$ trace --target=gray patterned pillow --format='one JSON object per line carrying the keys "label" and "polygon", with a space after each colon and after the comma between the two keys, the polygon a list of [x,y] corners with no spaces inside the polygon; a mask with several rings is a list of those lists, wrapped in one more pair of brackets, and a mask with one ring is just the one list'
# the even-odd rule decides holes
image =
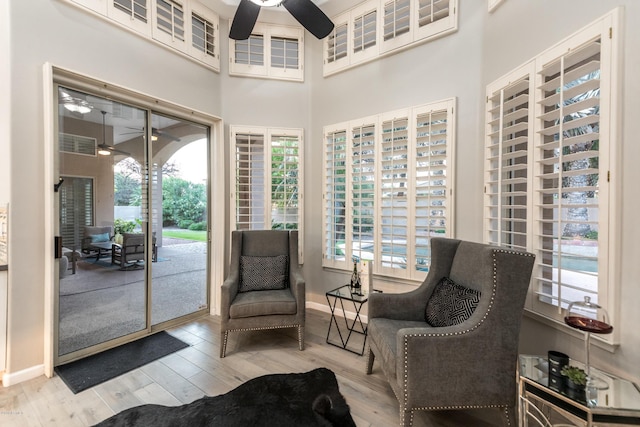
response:
{"label": "gray patterned pillow", "polygon": [[467,288],[454,282],[447,277],[443,277],[436,286],[430,298],[427,303],[425,313],[425,319],[428,324],[434,327],[442,327],[456,325],[461,323],[468,319],[474,312],[480,300],[481,292],[473,289]]}
{"label": "gray patterned pillow", "polygon": [[288,255],[280,255],[271,257],[245,256],[240,256],[240,279],[239,292],[285,289],[287,285]]}

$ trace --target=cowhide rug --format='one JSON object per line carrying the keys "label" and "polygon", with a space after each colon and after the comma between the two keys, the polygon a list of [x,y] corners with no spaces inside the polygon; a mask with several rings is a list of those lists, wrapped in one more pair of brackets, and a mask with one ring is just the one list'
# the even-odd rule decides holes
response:
{"label": "cowhide rug", "polygon": [[334,372],[325,368],[320,368],[304,373],[266,375],[252,379],[225,394],[213,397],[204,397],[188,404],[172,407],[149,404],[127,409],[96,425],[101,427],[114,426],[137,426],[152,427],[187,426],[191,427],[202,426],[229,427],[289,426],[356,427],[348,406],[340,391]]}

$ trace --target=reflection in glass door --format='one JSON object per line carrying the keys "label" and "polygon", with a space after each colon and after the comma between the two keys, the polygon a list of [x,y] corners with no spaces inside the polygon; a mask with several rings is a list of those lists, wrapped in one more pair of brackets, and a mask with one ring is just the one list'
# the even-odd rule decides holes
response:
{"label": "reflection in glass door", "polygon": [[58,224],[63,246],[58,287],[57,312],[58,316],[56,364],[79,358],[169,326],[178,318],[207,310],[207,263],[208,241],[207,210],[208,127],[153,113],[149,110],[58,85],[58,152],[56,170],[58,185]]}

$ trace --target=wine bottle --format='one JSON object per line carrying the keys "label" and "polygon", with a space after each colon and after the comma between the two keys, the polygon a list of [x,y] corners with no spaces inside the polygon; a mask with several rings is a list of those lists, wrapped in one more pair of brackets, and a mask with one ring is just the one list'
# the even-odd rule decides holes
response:
{"label": "wine bottle", "polygon": [[351,277],[350,286],[352,290],[355,290],[358,283],[358,278],[357,263],[358,262],[354,261],[354,265],[353,270]]}

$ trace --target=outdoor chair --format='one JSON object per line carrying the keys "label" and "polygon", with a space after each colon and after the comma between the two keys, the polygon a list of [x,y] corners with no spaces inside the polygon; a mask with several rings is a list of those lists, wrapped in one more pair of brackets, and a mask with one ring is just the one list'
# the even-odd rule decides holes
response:
{"label": "outdoor chair", "polygon": [[103,251],[108,253],[111,249],[111,244],[114,237],[111,226],[84,226],[84,233],[81,246],[82,253],[92,256],[96,255],[96,262],[100,257]]}
{"label": "outdoor chair", "polygon": [[297,328],[298,334],[299,349],[304,350],[305,300],[305,283],[298,261],[298,232],[281,230],[253,230],[251,231],[232,231],[232,239],[230,268],[221,290],[221,339],[220,358],[225,357],[228,339],[230,331],[246,331],[283,328]]}
{"label": "outdoor chair", "polygon": [[516,372],[520,324],[534,261],[533,254],[488,245],[444,238],[431,238],[431,263],[427,277],[419,287],[407,293],[375,293],[369,295],[368,328],[369,349],[366,371],[370,375],[376,357],[400,404],[400,426],[412,426],[414,411],[480,408],[499,408],[504,411],[506,425],[516,425]]}
{"label": "outdoor chair", "polygon": [[[132,265],[141,263],[145,258],[145,242],[146,236],[142,233],[122,233],[122,244],[112,244],[112,264],[120,264],[121,268],[125,268]],[[153,236],[152,255],[152,261],[157,261],[156,235]]]}

